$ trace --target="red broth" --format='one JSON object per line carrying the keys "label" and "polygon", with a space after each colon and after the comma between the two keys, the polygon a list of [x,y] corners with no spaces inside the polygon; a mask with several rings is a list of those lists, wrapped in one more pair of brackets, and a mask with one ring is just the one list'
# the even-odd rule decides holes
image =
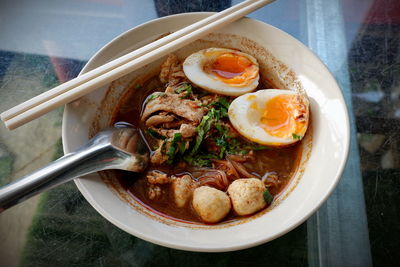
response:
{"label": "red broth", "polygon": [[[191,222],[202,222],[196,213],[193,208],[189,200],[185,207],[177,207],[174,202],[174,199],[171,188],[171,184],[160,185],[163,192],[161,198],[154,200],[150,199],[147,192],[149,186],[146,177],[149,171],[156,170],[163,172],[169,175],[180,176],[184,174],[190,174],[183,164],[167,165],[156,165],[150,164],[146,171],[140,174],[121,171],[114,171],[121,185],[132,197],[137,199],[143,205],[157,213],[169,218]],[[253,159],[243,163],[246,168],[256,175],[262,176],[267,172],[273,172],[277,174],[279,178],[279,185],[268,188],[273,196],[277,195],[286,187],[297,168],[300,162],[302,151],[302,143],[299,142],[293,146],[282,148],[275,148],[266,150],[254,151],[254,155]],[[147,128],[140,120],[140,115],[143,108],[144,102],[148,95],[156,91],[163,91],[163,85],[159,82],[158,77],[154,77],[146,82],[138,88],[133,87],[127,90],[125,94],[121,99],[114,112],[112,123],[123,121],[130,123],[144,132]],[[237,219],[241,217],[236,215],[231,211],[224,221]],[[277,88],[269,84],[259,85],[259,88]],[[151,140],[147,140],[150,147],[151,145]]]}

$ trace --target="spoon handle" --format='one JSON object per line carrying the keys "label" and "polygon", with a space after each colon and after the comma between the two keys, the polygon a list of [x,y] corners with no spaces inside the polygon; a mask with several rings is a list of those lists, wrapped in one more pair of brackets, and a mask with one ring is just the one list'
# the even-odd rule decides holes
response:
{"label": "spoon handle", "polygon": [[74,152],[67,154],[57,160],[10,184],[0,188],[0,212],[33,196],[58,185],[69,181],[79,176],[98,171],[108,169],[118,169],[124,162],[124,157],[123,152],[115,151],[107,140],[101,139],[92,140]]}

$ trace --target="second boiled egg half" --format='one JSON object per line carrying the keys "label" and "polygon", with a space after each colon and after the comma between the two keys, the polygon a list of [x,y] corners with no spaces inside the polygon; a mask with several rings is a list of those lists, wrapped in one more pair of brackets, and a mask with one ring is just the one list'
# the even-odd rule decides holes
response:
{"label": "second boiled egg half", "polygon": [[280,89],[265,89],[242,95],[236,98],[231,104],[228,112],[230,121],[236,130],[243,136],[252,141],[263,145],[276,146],[282,146],[289,145],[298,141],[303,138],[307,129],[309,121],[309,106],[307,97],[292,90]]}
{"label": "second boiled egg half", "polygon": [[183,64],[183,70],[188,79],[197,86],[213,93],[232,96],[238,96],[252,91],[258,86],[259,74],[259,67],[255,58],[248,54],[240,52],[235,50],[223,48],[211,48],[207,49],[204,49],[192,54],[186,58]]}

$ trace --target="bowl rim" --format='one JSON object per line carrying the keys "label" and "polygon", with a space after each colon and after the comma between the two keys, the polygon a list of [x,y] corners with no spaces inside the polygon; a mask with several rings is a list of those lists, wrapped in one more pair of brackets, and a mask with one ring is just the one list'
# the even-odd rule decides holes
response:
{"label": "bowl rim", "polygon": [[[225,247],[208,249],[204,247],[186,245],[181,245],[177,243],[172,243],[163,239],[159,239],[148,236],[138,231],[134,231],[118,221],[113,217],[101,206],[97,202],[86,188],[81,182],[79,178],[73,179],[79,190],[93,208],[109,221],[119,228],[137,237],[152,243],[172,248],[189,251],[206,252],[219,252],[239,250],[259,245],[268,242],[289,232],[300,225],[316,212],[328,198],[336,187],[340,180],[347,162],[350,148],[350,123],[348,109],[343,93],[339,85],[333,77],[339,91],[338,93],[341,102],[343,102],[345,122],[342,123],[345,125],[344,140],[344,147],[343,156],[340,160],[338,168],[334,176],[334,181],[327,187],[324,197],[320,198],[315,205],[302,215],[300,219],[293,222],[287,227],[267,237],[261,238],[257,240],[249,240],[240,244],[233,244]],[[190,15],[195,15],[201,18],[216,12],[192,12],[190,13],[183,13],[157,18],[141,24],[122,33],[113,39],[96,52],[87,62],[79,74],[79,76],[91,69],[93,63],[97,58],[100,55],[116,42],[122,39],[127,35],[140,29],[147,27],[152,24],[158,24],[170,19],[184,17]],[[271,25],[256,19],[245,17],[240,20],[248,20],[262,25],[262,27],[270,27],[288,36],[296,42],[304,49],[309,51],[323,66],[326,72],[334,77],[332,73],[316,54],[293,36]],[[62,134],[63,147],[64,153],[70,153],[67,137],[69,133],[65,122],[69,120],[68,111],[68,105],[66,105],[63,113]]]}

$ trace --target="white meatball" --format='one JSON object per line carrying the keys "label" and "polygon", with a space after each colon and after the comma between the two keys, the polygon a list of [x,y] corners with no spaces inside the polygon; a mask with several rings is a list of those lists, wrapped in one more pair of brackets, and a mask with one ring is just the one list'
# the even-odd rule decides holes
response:
{"label": "white meatball", "polygon": [[217,189],[206,186],[202,186],[195,189],[193,195],[193,201],[192,203],[195,210],[204,222],[211,223],[216,223],[223,219],[229,212],[231,208],[230,200],[227,194]]}
{"label": "white meatball", "polygon": [[175,203],[177,207],[184,207],[187,202],[190,198],[192,194],[193,190],[197,185],[196,184],[189,175],[183,175],[185,176],[175,178],[172,182],[172,188],[174,196]]}
{"label": "white meatball", "polygon": [[263,194],[266,188],[263,182],[256,178],[249,178],[247,179],[238,179],[231,183],[228,189],[228,193],[232,201],[233,208],[238,215],[248,215],[256,212],[264,208],[267,204],[264,199]]}

